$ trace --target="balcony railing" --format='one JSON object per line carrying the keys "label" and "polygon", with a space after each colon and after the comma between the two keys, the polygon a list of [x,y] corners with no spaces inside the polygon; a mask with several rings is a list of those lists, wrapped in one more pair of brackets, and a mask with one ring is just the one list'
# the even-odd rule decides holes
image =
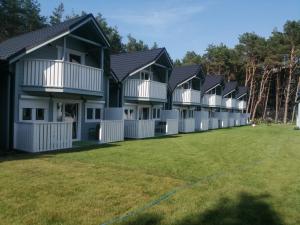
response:
{"label": "balcony railing", "polygon": [[36,123],[30,122],[16,122],[15,125],[15,134],[14,147],[19,150],[30,152],[40,152],[54,150],[63,149],[72,147],[72,122],[34,122]]}
{"label": "balcony railing", "polygon": [[155,133],[155,120],[125,120],[124,123],[124,136],[127,138],[143,138],[154,137]]}
{"label": "balcony railing", "polygon": [[195,119],[193,118],[188,118],[184,119],[180,119],[179,122],[179,132],[187,133],[192,132],[196,131],[195,130]]}
{"label": "balcony railing", "polygon": [[112,142],[123,141],[124,139],[124,120],[103,120],[100,122],[99,137],[99,141],[102,143],[108,143]]}
{"label": "balcony railing", "polygon": [[210,107],[221,107],[222,103],[222,96],[218,95],[210,94],[205,94],[202,99],[202,105]]}
{"label": "balcony railing", "polygon": [[173,93],[173,101],[174,103],[187,104],[194,104],[196,105],[201,103],[201,92],[196,90],[188,89],[176,88],[174,92]]}
{"label": "balcony railing", "polygon": [[223,98],[222,102],[222,106],[225,108],[232,109],[237,107],[237,103],[236,99],[230,98]]}
{"label": "balcony railing", "polygon": [[153,100],[151,99],[162,101],[166,101],[167,99],[167,85],[164,83],[148,80],[130,79],[125,82],[124,89],[124,93],[125,97],[129,97],[138,99],[149,100]]}
{"label": "balcony railing", "polygon": [[240,100],[242,101],[238,101],[238,109],[241,110],[245,110],[246,108],[246,101]]}
{"label": "balcony railing", "polygon": [[100,69],[92,67],[60,60],[36,59],[29,59],[23,61],[23,71],[24,75],[23,86],[45,88],[45,91],[54,91],[61,92],[66,89],[73,91],[79,90],[95,92],[103,92],[103,71]]}

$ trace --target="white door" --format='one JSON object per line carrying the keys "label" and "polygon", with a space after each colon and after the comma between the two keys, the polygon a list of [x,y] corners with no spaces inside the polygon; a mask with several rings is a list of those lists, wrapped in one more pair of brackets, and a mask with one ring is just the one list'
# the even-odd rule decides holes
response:
{"label": "white door", "polygon": [[56,102],[58,103],[53,104],[57,107],[54,108],[54,120],[58,122],[65,122],[67,121],[72,122],[72,139],[75,140],[79,140],[80,138],[80,103]]}

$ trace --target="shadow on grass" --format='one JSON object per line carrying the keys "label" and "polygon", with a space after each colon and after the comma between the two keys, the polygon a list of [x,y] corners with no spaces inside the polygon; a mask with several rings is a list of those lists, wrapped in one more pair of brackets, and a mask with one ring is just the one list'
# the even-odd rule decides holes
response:
{"label": "shadow on grass", "polygon": [[164,218],[162,216],[157,214],[151,213],[146,213],[139,215],[122,223],[119,224],[122,225],[157,225],[161,224],[161,220]]}
{"label": "shadow on grass", "polygon": [[[256,196],[248,193],[240,193],[237,199],[238,200],[234,200],[226,198],[222,198],[219,200],[214,208],[208,209],[202,213],[196,214],[191,214],[187,216],[180,220],[176,221],[171,224],[175,225],[282,225],[285,223],[283,221],[270,204],[265,201],[271,196],[267,195],[260,195]],[[155,214],[145,213],[132,218],[122,223],[118,223],[121,225],[153,225],[166,224],[160,222],[164,219],[161,215]]]}
{"label": "shadow on grass", "polygon": [[220,199],[215,208],[209,209],[201,214],[196,214],[190,215],[175,224],[178,225],[283,225],[284,223],[280,217],[275,211],[272,206],[265,201],[265,200],[271,196],[267,195],[262,195],[256,196],[246,193],[241,193],[236,201],[231,199],[225,198]]}
{"label": "shadow on grass", "polygon": [[58,154],[63,154],[79,152],[88,151],[99,149],[106,149],[111,148],[120,145],[116,143],[110,143],[108,144],[94,144],[79,146],[81,145],[79,145],[72,147],[74,148],[49,151],[34,153],[29,153],[21,151],[15,150],[8,151],[6,152],[2,152],[0,155],[0,163],[2,162],[9,161],[22,160],[33,159],[50,158]]}

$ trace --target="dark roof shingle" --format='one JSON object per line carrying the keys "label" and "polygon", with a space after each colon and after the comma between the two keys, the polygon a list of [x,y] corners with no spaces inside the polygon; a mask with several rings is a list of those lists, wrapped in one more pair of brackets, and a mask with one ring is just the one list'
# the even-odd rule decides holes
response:
{"label": "dark roof shingle", "polygon": [[187,65],[185,66],[180,66],[173,68],[169,81],[169,86],[172,91],[181,83],[182,83],[194,76],[202,76],[203,74],[202,69],[200,65]]}
{"label": "dark roof shingle", "polygon": [[167,57],[169,57],[167,52],[165,48],[159,48],[155,49],[149,50],[135,52],[125,53],[115,54],[111,55],[110,60],[111,58],[111,69],[113,73],[117,78],[119,81],[123,81],[129,74],[137,70],[158,59],[158,57],[162,55],[161,54],[165,52],[167,55]]}
{"label": "dark roof shingle", "polygon": [[208,91],[212,88],[218,85],[218,84],[221,85],[223,84],[224,80],[223,76],[219,75],[206,75],[205,78],[205,80],[202,87],[203,93],[204,93]]}
{"label": "dark roof shingle", "polygon": [[236,96],[237,100],[238,99],[248,93],[248,91],[247,87],[243,86],[239,86],[238,89]]}
{"label": "dark roof shingle", "polygon": [[5,60],[9,60],[9,59],[27,51],[43,43],[64,33],[73,28],[85,20],[89,18],[94,18],[92,14],[87,15],[71,19],[56,25],[50,26],[34,31],[23,34],[9,39],[1,43],[0,44],[0,59]]}
{"label": "dark roof shingle", "polygon": [[223,93],[223,96],[225,96],[234,91],[237,90],[237,81],[228,81],[230,82],[226,82],[224,88],[222,95]]}

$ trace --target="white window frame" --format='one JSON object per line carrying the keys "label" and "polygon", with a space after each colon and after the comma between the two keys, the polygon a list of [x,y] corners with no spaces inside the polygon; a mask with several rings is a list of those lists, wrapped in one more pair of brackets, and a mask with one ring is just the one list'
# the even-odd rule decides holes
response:
{"label": "white window frame", "polygon": [[[104,107],[103,103],[95,103],[87,102],[85,105],[85,122],[87,123],[91,123],[100,122],[103,118],[104,111]],[[93,110],[92,119],[88,119],[87,116],[87,112],[88,108],[91,108]],[[95,118],[96,114],[96,109],[100,109],[100,119],[97,119]]]}
{"label": "white window frame", "polygon": [[[126,120],[135,120],[136,118],[136,107],[132,106],[125,106],[124,109],[123,114],[123,118]],[[125,111],[126,109],[129,113],[129,114],[126,114],[130,116],[128,117],[126,116]],[[130,111],[132,111],[132,115],[131,113],[130,115]]]}
{"label": "white window frame", "polygon": [[[151,72],[147,70],[143,70],[141,71],[140,72],[140,80],[144,80],[149,81],[152,79],[151,76]],[[148,75],[148,79],[144,79],[146,74]]]}
{"label": "white window frame", "polygon": [[[65,61],[69,61],[70,55],[70,54],[74,54],[75,55],[80,56],[81,60],[81,65],[86,65],[85,62],[85,55],[87,55],[83,52],[76,50],[68,48],[66,48],[66,53],[65,51],[66,56]],[[61,46],[57,46],[58,51],[58,55],[57,56],[60,61],[62,58],[63,51],[63,47]]]}
{"label": "white window frame", "polygon": [[[162,107],[155,106],[153,107],[152,108],[152,119],[156,120],[160,120],[161,116]],[[160,115],[158,118],[157,113],[159,110],[159,115]],[[155,109],[155,114],[156,114],[154,117],[153,113]]]}
{"label": "white window frame", "polygon": [[[44,122],[48,121],[49,108],[49,104],[48,99],[41,99],[37,97],[38,98],[20,98],[19,101],[19,121],[22,122]],[[23,109],[24,109],[27,108],[31,109],[31,120],[23,120]],[[42,120],[36,120],[36,110],[38,109],[44,109],[44,119]]]}
{"label": "white window frame", "polygon": [[[152,117],[151,112],[151,107],[147,105],[140,105],[142,106],[138,106],[138,108],[137,112],[138,112],[137,116],[137,120],[151,120]],[[149,112],[149,118],[148,119],[139,119],[140,117],[140,115],[142,115],[141,118],[143,117],[142,107],[143,108],[148,108]]]}

